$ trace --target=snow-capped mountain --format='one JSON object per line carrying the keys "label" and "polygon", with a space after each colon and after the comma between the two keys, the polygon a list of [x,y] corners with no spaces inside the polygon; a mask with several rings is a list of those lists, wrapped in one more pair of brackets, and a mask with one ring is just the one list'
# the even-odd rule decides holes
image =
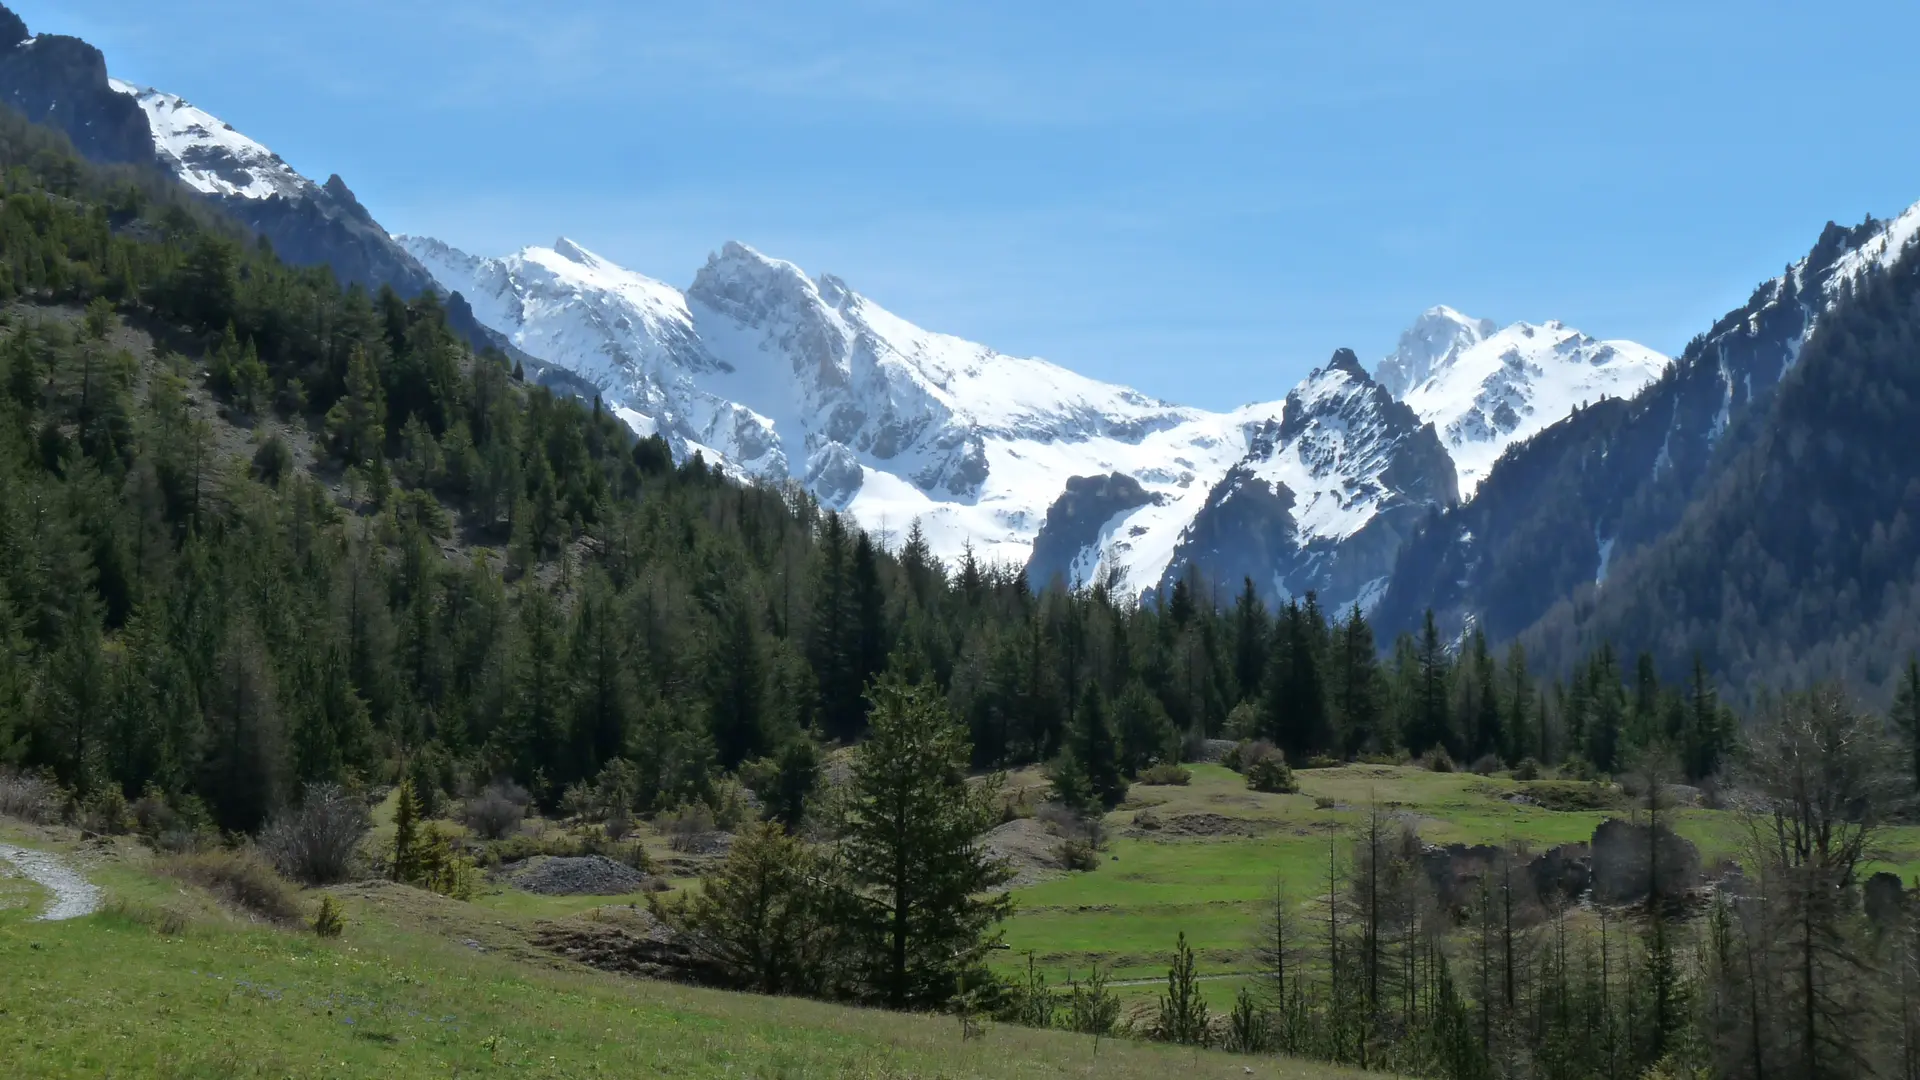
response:
{"label": "snow-capped mountain", "polygon": [[1380,361],[1373,376],[1393,397],[1400,398],[1408,391],[1426,381],[1436,368],[1443,366],[1462,351],[1472,347],[1495,333],[1498,327],[1492,320],[1471,318],[1450,307],[1442,305],[1429,308],[1401,335],[1394,352]]}
{"label": "snow-capped mountain", "polygon": [[[1251,575],[1275,598],[1316,589],[1341,602],[1375,595],[1404,527],[1402,507],[1448,505],[1511,443],[1533,434],[1585,399],[1629,394],[1665,361],[1631,342],[1599,342],[1554,323],[1505,328],[1438,307],[1423,315],[1381,367],[1407,383],[1404,405],[1346,354],[1280,400],[1220,414],[1171,405],[1130,390],[913,325],[828,274],[811,277],[794,265],[731,242],[712,255],[685,291],[619,266],[568,239],[497,258],[474,257],[432,238],[401,236],[396,241],[447,290],[465,296],[479,319],[517,347],[589,381],[637,431],[662,434],[682,456],[697,451],[744,476],[797,483],[895,542],[918,519],[936,553],[954,559],[970,544],[980,557],[1023,563],[1035,584],[1100,582],[1137,596],[1197,563],[1209,577]],[[1257,489],[1280,501],[1249,517]],[[1273,536],[1233,539],[1256,524]]]}
{"label": "snow-capped mountain", "polygon": [[[1391,367],[1406,350],[1407,338],[1402,338],[1402,351],[1380,365],[1381,371],[1406,371],[1414,379],[1397,395],[1423,419],[1434,423],[1458,471],[1461,496],[1469,498],[1506,447],[1526,439],[1568,415],[1573,408],[1606,398],[1630,398],[1655,380],[1670,361],[1663,355],[1630,341],[1599,341],[1552,320],[1540,326],[1522,322],[1488,333],[1489,321],[1468,324],[1430,364]],[[1424,315],[1419,326],[1439,315],[1451,321],[1458,313],[1438,307]]]}
{"label": "snow-capped mountain", "polygon": [[[827,504],[850,512],[863,526],[897,540],[917,518],[936,552],[952,559],[971,543],[979,557],[1026,564],[1049,508],[1072,478],[1125,474],[1163,514],[1129,523],[1118,584],[1136,591],[1156,584],[1191,509],[1246,449],[1248,417],[1172,406],[1129,389],[912,325],[830,275],[810,277],[797,266],[730,242],[711,257],[685,292],[620,267],[567,239],[500,258],[476,258],[428,237],[397,240],[447,288],[467,297],[479,319],[528,352],[590,380],[637,431],[661,433],[681,452],[700,451],[747,475],[800,482]],[[1064,576],[1086,580],[1113,563],[1096,557]]]}
{"label": "snow-capped mountain", "polygon": [[1168,581],[1196,566],[1208,581],[1227,587],[1246,577],[1268,598],[1281,599],[1316,592],[1330,607],[1356,603],[1369,608],[1384,586],[1400,545],[1411,526],[1428,508],[1451,505],[1458,497],[1454,467],[1432,426],[1366,373],[1351,350],[1341,349],[1288,395],[1280,419],[1259,424],[1246,456],[1217,484],[1183,532],[1168,571]]}

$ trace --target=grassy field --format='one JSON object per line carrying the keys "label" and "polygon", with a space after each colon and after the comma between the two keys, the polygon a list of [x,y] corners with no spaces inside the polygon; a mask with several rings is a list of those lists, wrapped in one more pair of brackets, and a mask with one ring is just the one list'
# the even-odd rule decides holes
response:
{"label": "grassy field", "polygon": [[497,905],[463,904],[394,885],[346,886],[335,891],[347,906],[348,930],[336,941],[247,921],[148,869],[130,844],[107,851],[58,842],[48,834],[0,825],[0,837],[66,853],[108,892],[109,908],[98,915],[59,924],[30,921],[39,893],[16,880],[0,884],[0,1062],[7,1077],[579,1077],[908,1078],[1245,1077],[1321,1080],[1350,1074],[1318,1066],[1126,1043],[998,1025],[967,1041],[952,1018],[908,1016],[808,1002],[706,991],[593,972],[525,946],[526,916]]}
{"label": "grassy field", "polygon": [[[0,840],[62,851],[108,893],[107,911],[63,924],[30,921],[46,897],[31,882],[0,878],[0,1059],[8,1076],[309,1077],[627,1076],[744,1077],[1162,1077],[1167,1075],[1314,1078],[1346,1075],[1325,1067],[1104,1041],[1097,1050],[1088,1038],[995,1025],[980,1039],[962,1040],[957,1021],[700,990],[594,972],[531,947],[528,935],[543,920],[592,917],[594,909],[642,897],[541,897],[490,884],[469,904],[379,882],[339,888],[349,928],[337,942],[247,920],[151,869],[137,844],[79,847],[58,834],[0,823]],[[1132,801],[1109,819],[1114,838],[1099,868],[1022,888],[996,963],[1009,972],[1025,968],[1029,953],[1054,986],[1101,963],[1138,1007],[1159,990],[1176,936],[1184,931],[1199,953],[1208,999],[1224,1009],[1252,966],[1253,937],[1277,884],[1305,908],[1323,893],[1329,847],[1376,805],[1414,822],[1427,841],[1485,843],[1522,839],[1539,848],[1587,838],[1600,821],[1625,809],[1556,811],[1509,801],[1515,781],[1375,765],[1300,772],[1300,795],[1256,795],[1220,766],[1197,766],[1187,787],[1134,787]],[[1675,821],[1709,865],[1740,850],[1741,822],[1729,813],[1687,809]],[[1887,832],[1882,864],[1910,878],[1920,867],[1920,828]],[[1143,814],[1159,818],[1159,829],[1139,828]]]}
{"label": "grassy field", "polygon": [[[1359,765],[1297,772],[1300,794],[1268,795],[1248,792],[1240,776],[1218,765],[1195,765],[1189,786],[1133,786],[1128,804],[1108,818],[1114,838],[1100,867],[1015,891],[1018,910],[1005,929],[1009,949],[995,961],[1005,972],[1024,971],[1028,953],[1053,984],[1099,963],[1121,981],[1163,979],[1177,935],[1183,931],[1199,955],[1202,975],[1252,971],[1254,938],[1278,885],[1297,906],[1309,907],[1325,894],[1329,843],[1361,822],[1373,804],[1415,824],[1424,840],[1435,844],[1528,842],[1536,850],[1589,838],[1602,819],[1631,816],[1630,809],[1562,811],[1510,802],[1506,797],[1529,786],[1509,779],[1399,767]],[[1706,865],[1737,856],[1742,846],[1742,823],[1729,812],[1689,809],[1676,812],[1675,829],[1698,846]],[[1920,828],[1890,830],[1882,865],[1911,880],[1920,869]],[[1217,1008],[1227,1005],[1243,980],[1223,978],[1207,982],[1207,996]],[[1142,810],[1159,818],[1164,827],[1157,834],[1132,827]],[[1181,819],[1197,822],[1205,835],[1176,834],[1167,825]],[[1135,995],[1154,995],[1157,985],[1125,987]],[[1036,781],[1018,774],[1010,780],[1016,787]]]}

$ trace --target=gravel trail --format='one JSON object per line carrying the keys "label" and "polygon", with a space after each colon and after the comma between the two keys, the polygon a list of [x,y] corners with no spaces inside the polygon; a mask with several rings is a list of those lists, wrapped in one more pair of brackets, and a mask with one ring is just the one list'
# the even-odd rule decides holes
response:
{"label": "gravel trail", "polygon": [[37,919],[41,921],[58,921],[82,917],[91,914],[101,908],[102,891],[59,857],[50,853],[20,848],[0,842],[0,859],[10,863],[24,876],[45,888],[53,895],[53,902]]}

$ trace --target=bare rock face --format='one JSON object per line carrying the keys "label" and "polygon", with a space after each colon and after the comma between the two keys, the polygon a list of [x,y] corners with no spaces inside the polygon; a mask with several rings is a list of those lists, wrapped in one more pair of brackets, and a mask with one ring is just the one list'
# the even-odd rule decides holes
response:
{"label": "bare rock face", "polygon": [[1697,885],[1701,878],[1701,860],[1696,846],[1662,826],[1657,834],[1649,827],[1615,819],[1603,822],[1595,831],[1592,842],[1592,892],[1594,903],[1616,905],[1639,903],[1647,900],[1652,889],[1662,897],[1673,897]]}
{"label": "bare rock face", "polygon": [[1492,872],[1504,854],[1501,848],[1488,845],[1453,844],[1442,847],[1429,847],[1422,854],[1422,865],[1438,899],[1447,910],[1457,912],[1464,910],[1473,900],[1485,875]]}
{"label": "bare rock face", "polygon": [[1156,501],[1135,478],[1118,472],[1096,476],[1076,476],[1069,478],[1062,493],[1048,509],[1046,519],[1036,537],[1026,571],[1030,586],[1041,590],[1055,584],[1074,585],[1081,569],[1075,565],[1085,551],[1097,547],[1105,526],[1118,515]]}
{"label": "bare rock face", "polygon": [[152,132],[146,114],[132,98],[113,90],[109,82],[105,58],[97,48],[75,37],[49,35],[29,39],[27,26],[17,14],[0,5],[0,98],[34,122],[64,131],[80,154],[90,160],[118,164],[149,164],[157,161]]}
{"label": "bare rock face", "polygon": [[1544,902],[1570,904],[1586,893],[1592,882],[1592,851],[1588,843],[1575,843],[1555,847],[1534,858],[1529,865],[1529,875],[1537,896]]}

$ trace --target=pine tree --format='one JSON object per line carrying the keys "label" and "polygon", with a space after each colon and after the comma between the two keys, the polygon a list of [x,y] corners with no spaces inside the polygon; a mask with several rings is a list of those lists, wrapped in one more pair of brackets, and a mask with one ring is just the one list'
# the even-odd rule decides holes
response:
{"label": "pine tree", "polygon": [[1531,757],[1540,762],[1550,760],[1544,727],[1538,721],[1544,716],[1537,711],[1538,695],[1529,671],[1524,646],[1517,641],[1509,646],[1506,657],[1503,713],[1509,720],[1510,754],[1515,761]]}
{"label": "pine tree", "polygon": [[730,769],[766,752],[773,736],[764,695],[766,678],[763,651],[749,602],[745,597],[727,596],[718,602],[717,621],[706,665],[706,682],[714,744],[722,765]]}
{"label": "pine tree", "polygon": [[1134,679],[1127,684],[1113,704],[1112,713],[1119,744],[1120,767],[1130,777],[1157,761],[1173,761],[1178,755],[1178,734],[1160,701],[1140,680]]}
{"label": "pine tree", "polygon": [[[1903,734],[1909,744],[1912,778],[1916,790],[1920,790],[1920,657],[1910,657],[1900,682],[1891,716],[1895,728]],[[1696,672],[1696,679],[1703,677]]]}
{"label": "pine tree", "polygon": [[1324,653],[1324,631],[1310,597],[1307,607],[1293,601],[1283,610],[1271,641],[1265,691],[1262,705],[1263,725],[1270,738],[1296,763],[1331,749],[1333,742],[1322,664]]}
{"label": "pine tree", "polygon": [[1472,761],[1489,754],[1504,758],[1508,755],[1508,738],[1500,706],[1497,675],[1484,632],[1476,627],[1471,644],[1471,677],[1474,683],[1473,712],[1468,718],[1473,736],[1467,756]]}
{"label": "pine tree", "polygon": [[650,908],[697,957],[719,969],[735,984],[762,994],[819,992],[825,983],[836,940],[825,864],[814,848],[771,823],[756,823],[741,829],[725,860],[702,876],[699,887],[665,903],[650,898]]}
{"label": "pine tree", "polygon": [[419,845],[418,828],[420,809],[411,780],[403,779],[398,788],[394,816],[395,830],[390,863],[390,877],[397,882],[413,882],[418,876]]}
{"label": "pine tree", "polygon": [[1611,646],[1603,645],[1588,671],[1587,688],[1591,710],[1586,729],[1586,750],[1589,762],[1602,773],[1612,773],[1621,767],[1622,736],[1628,709],[1625,692]]}
{"label": "pine tree", "polygon": [[1454,750],[1447,687],[1450,677],[1450,664],[1431,610],[1428,610],[1418,642],[1409,714],[1408,749],[1418,755],[1438,746]]}
{"label": "pine tree", "polygon": [[1194,954],[1182,931],[1178,937],[1174,961],[1168,972],[1167,992],[1159,998],[1155,1035],[1162,1040],[1178,1044],[1205,1047],[1210,1040],[1209,1013],[1199,985]]}
{"label": "pine tree", "polygon": [[327,430],[335,451],[350,466],[384,461],[385,410],[380,383],[372,361],[364,348],[356,345],[351,353],[346,374],[345,393],[327,414]]}
{"label": "pine tree", "polygon": [[1370,748],[1377,749],[1392,741],[1383,728],[1383,714],[1380,690],[1380,676],[1373,631],[1356,603],[1336,630],[1332,658],[1331,697],[1339,740],[1344,753],[1350,757]]}
{"label": "pine tree", "polygon": [[979,966],[995,939],[993,928],[1009,912],[1010,900],[988,892],[1010,873],[979,846],[978,839],[995,821],[996,785],[969,783],[966,772],[971,752],[964,732],[933,688],[884,677],[872,688],[871,732],[855,753],[842,830],[843,864],[858,900],[852,926],[868,984],[879,999],[895,1008],[939,1006],[956,993],[961,975]]}
{"label": "pine tree", "polygon": [[1106,704],[1096,682],[1085,689],[1075,716],[1072,736],[1073,758],[1086,775],[1087,790],[1100,810],[1110,810],[1125,798],[1128,785],[1122,771],[1118,747],[1108,720]]}
{"label": "pine tree", "polygon": [[1265,606],[1255,590],[1252,578],[1243,578],[1243,589],[1236,600],[1233,614],[1234,634],[1234,671],[1237,694],[1236,703],[1254,701],[1259,698],[1267,662],[1269,621]]}
{"label": "pine tree", "polygon": [[41,758],[54,764],[57,776],[84,797],[92,792],[99,782],[107,749],[111,678],[97,616],[90,605],[75,615],[46,664],[47,676],[41,698],[42,714],[37,741]]}

